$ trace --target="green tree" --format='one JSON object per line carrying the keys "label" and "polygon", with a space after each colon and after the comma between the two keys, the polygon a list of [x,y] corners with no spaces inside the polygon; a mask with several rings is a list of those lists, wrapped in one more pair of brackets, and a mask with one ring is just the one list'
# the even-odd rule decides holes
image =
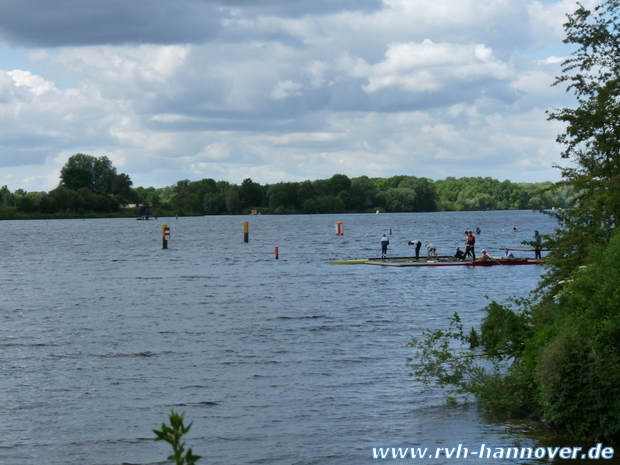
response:
{"label": "green tree", "polygon": [[[113,186],[117,173],[116,169],[112,164],[111,160],[105,156],[97,158],[93,157],[93,162],[91,170],[91,188],[96,194],[113,193]],[[128,179],[129,177],[125,175]]]}
{"label": "green tree", "polygon": [[328,181],[329,188],[332,195],[339,195],[341,191],[348,191],[351,187],[351,180],[346,175],[340,174],[334,174]]}
{"label": "green tree", "polygon": [[225,195],[225,199],[226,209],[229,214],[241,214],[241,199],[238,192],[236,187],[231,187],[226,191]]}
{"label": "green tree", "polygon": [[26,213],[31,213],[35,211],[36,210],[36,206],[33,199],[29,197],[25,196],[20,196],[17,200],[16,204],[17,210]]}
{"label": "green tree", "polygon": [[386,192],[387,200],[386,207],[388,211],[395,212],[409,212],[414,211],[415,205],[416,194],[415,190],[408,188],[399,187],[390,189]]}
{"label": "green tree", "polygon": [[139,203],[140,199],[138,195],[132,188],[133,183],[128,175],[124,173],[120,173],[115,175],[112,181],[110,193],[121,196],[124,200],[123,204],[124,203]]}
{"label": "green tree", "polygon": [[92,156],[79,153],[70,157],[61,170],[60,177],[60,185],[65,188],[76,191],[81,188],[87,188],[93,190],[93,169],[96,158]]}
{"label": "green tree", "polygon": [[561,169],[563,179],[557,187],[570,186],[575,194],[576,208],[563,210],[555,215],[561,226],[555,236],[549,238],[549,245],[553,248],[550,257],[552,271],[545,282],[549,284],[569,276],[582,262],[591,246],[606,243],[619,225],[620,210],[620,22],[618,17],[620,10],[620,0],[607,0],[590,10],[581,5],[573,14],[569,15],[565,28],[567,36],[564,42],[578,46],[576,52],[563,63],[563,74],[556,80],[556,85],[567,84],[567,89],[574,92],[577,100],[577,107],[559,109],[549,113],[549,119],[564,122],[567,129],[556,138],[564,147],[562,158],[570,160],[572,164]]}
{"label": "green tree", "polygon": [[203,213],[203,203],[198,195],[199,194],[191,193],[184,198],[184,210],[193,213]]}
{"label": "green tree", "polygon": [[253,182],[251,178],[245,178],[240,187],[241,204],[242,208],[255,207],[261,206],[264,196],[263,189],[260,184]]}
{"label": "green tree", "polygon": [[204,195],[203,203],[205,214],[210,215],[217,215],[221,214],[225,211],[226,207],[226,202],[225,197],[223,193],[218,192],[216,193],[208,193]]}
{"label": "green tree", "polygon": [[377,190],[373,181],[366,176],[351,179],[351,192],[352,200],[355,210],[360,211],[372,210],[375,205],[375,201]]}
{"label": "green tree", "polygon": [[[79,153],[70,157],[61,170],[59,186],[69,191],[74,192],[71,209],[76,210],[83,208],[90,209],[90,206],[80,205],[79,197],[91,197],[87,194],[79,196],[76,191],[87,189],[96,194],[95,210],[102,212],[118,210],[121,203],[136,202],[140,199],[132,187],[132,182],[129,176],[123,173],[118,174],[110,159],[105,156],[99,158]],[[66,194],[59,190],[55,196],[60,203],[67,203],[60,198]],[[88,199],[86,203],[93,204]]]}
{"label": "green tree", "polygon": [[7,199],[10,194],[11,196],[11,193],[7,186],[5,185],[0,188],[0,203],[2,204],[6,204],[5,199]]}

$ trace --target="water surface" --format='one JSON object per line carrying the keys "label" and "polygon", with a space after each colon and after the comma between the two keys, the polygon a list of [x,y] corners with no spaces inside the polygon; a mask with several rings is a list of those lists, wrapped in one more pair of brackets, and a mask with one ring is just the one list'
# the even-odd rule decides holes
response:
{"label": "water surface", "polygon": [[[532,238],[534,228],[544,234],[553,230],[553,221],[544,214],[521,212],[493,212],[358,215],[226,216],[139,221],[124,219],[98,220],[18,221],[0,222],[4,252],[0,267],[0,415],[0,463],[26,465],[84,463],[95,465],[166,463],[167,445],[153,442],[153,432],[174,408],[195,423],[186,441],[208,464],[359,464],[372,462],[373,446],[426,446],[535,444],[525,423],[509,423],[480,414],[475,407],[447,407],[440,392],[425,392],[408,374],[406,359],[412,352],[405,345],[425,328],[443,328],[456,310],[467,325],[478,325],[488,300],[525,295],[535,287],[543,270],[537,266],[499,267],[407,268],[326,265],[326,261],[379,256],[381,234],[390,234],[389,256],[412,255],[409,239],[435,243],[440,254],[451,254],[464,243],[464,230],[481,228],[476,247],[499,257],[502,246],[515,246]],[[172,227],[168,251],[161,248],[161,224]],[[250,221],[249,243],[243,243],[243,221]],[[344,221],[344,236],[335,236],[335,221]]]}

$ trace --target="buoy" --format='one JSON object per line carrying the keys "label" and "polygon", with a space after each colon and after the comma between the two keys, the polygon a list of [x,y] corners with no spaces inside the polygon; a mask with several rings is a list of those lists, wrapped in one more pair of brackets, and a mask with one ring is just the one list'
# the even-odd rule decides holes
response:
{"label": "buoy", "polygon": [[162,224],[162,247],[163,249],[167,249],[168,241],[170,238],[170,229],[166,224]]}
{"label": "buoy", "polygon": [[335,223],[336,229],[335,235],[341,236],[344,234],[343,231],[343,222],[337,222]]}
{"label": "buoy", "polygon": [[279,259],[279,248],[277,247],[275,247],[275,258],[276,260]]}
{"label": "buoy", "polygon": [[247,243],[249,242],[249,222],[244,222],[244,242]]}

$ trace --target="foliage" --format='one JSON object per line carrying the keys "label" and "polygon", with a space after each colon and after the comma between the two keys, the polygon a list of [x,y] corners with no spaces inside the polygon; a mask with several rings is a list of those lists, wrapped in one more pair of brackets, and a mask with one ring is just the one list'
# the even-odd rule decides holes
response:
{"label": "foliage", "polygon": [[476,393],[488,375],[484,367],[479,363],[480,355],[477,351],[471,350],[471,336],[465,335],[462,323],[458,314],[455,312],[447,330],[425,330],[421,338],[413,338],[408,346],[417,349],[416,356],[407,359],[408,366],[413,370],[411,374],[423,383],[427,388],[434,385],[447,390],[449,399],[454,401]]}
{"label": "foliage", "polygon": [[169,415],[170,426],[163,423],[160,431],[152,430],[156,435],[155,441],[164,441],[170,444],[173,449],[173,454],[166,458],[177,465],[194,465],[201,457],[193,454],[191,448],[185,452],[185,443],[182,439],[185,434],[190,430],[193,422],[184,427],[183,421],[184,413],[180,414],[172,411]]}
{"label": "foliage", "polygon": [[[131,199],[131,203],[152,205],[157,216],[194,215],[247,214],[252,210],[274,214],[303,213],[310,214],[331,213],[392,212],[420,212],[444,210],[479,210],[500,208],[513,209],[526,205],[542,208],[570,206],[572,190],[568,187],[550,193],[551,182],[537,184],[502,182],[488,178],[450,178],[440,181],[401,175],[385,179],[363,176],[350,179],[344,175],[334,175],[331,179],[299,182],[284,182],[268,185],[261,185],[247,178],[239,185],[207,178],[197,181],[183,180],[165,188],[143,187],[131,188],[130,177],[122,173],[114,175],[111,192],[96,193],[92,188],[84,186],[73,189],[66,186],[76,187],[82,184],[62,181],[57,188],[49,192],[23,192],[19,189],[12,193],[5,186],[0,189],[0,204],[19,208],[22,213],[46,215],[60,214],[90,216],[94,214],[117,212]],[[77,160],[98,160],[81,153]],[[67,165],[75,169],[75,155]],[[21,200],[24,196],[31,200]]]}
{"label": "foliage", "polygon": [[[156,195],[160,206],[182,214],[247,214],[252,210],[274,214],[305,213],[309,214],[322,213],[374,212],[378,210],[389,212],[416,212],[446,210],[517,209],[531,206],[543,208],[570,206],[570,192],[569,188],[552,194],[547,191],[552,183],[541,183],[537,184],[502,182],[488,178],[451,178],[441,181],[402,175],[384,179],[364,176],[351,179],[342,174],[337,174],[328,179],[298,182],[284,182],[268,185],[261,185],[247,178],[239,185],[209,179],[193,182],[185,180],[167,188],[151,191],[150,196]],[[139,188],[141,199],[146,200],[146,190]],[[201,199],[201,204],[197,200],[196,195]]]}
{"label": "foliage", "polygon": [[567,84],[567,89],[574,92],[578,105],[574,108],[562,108],[549,113],[549,119],[566,123],[566,130],[556,138],[564,147],[562,158],[571,160],[572,165],[561,168],[563,180],[557,187],[562,188],[568,185],[576,194],[576,208],[564,210],[555,214],[560,226],[555,236],[548,238],[548,245],[554,250],[550,255],[551,273],[545,283],[549,285],[568,276],[578,267],[592,245],[606,243],[614,230],[620,223],[620,116],[620,24],[618,16],[620,9],[620,0],[607,0],[590,11],[581,5],[573,14],[569,15],[565,27],[567,34],[565,42],[578,46],[575,54],[563,63],[563,74],[557,79],[556,84]]}
{"label": "foliage", "polygon": [[46,206],[47,210],[56,211],[68,210],[73,211],[117,211],[121,204],[138,201],[139,196],[132,188],[132,182],[129,176],[123,173],[118,173],[109,158],[103,156],[98,158],[79,153],[70,157],[61,170],[59,187],[48,194],[53,197]]}
{"label": "foliage", "polygon": [[[412,370],[411,374],[427,386],[436,386],[445,390],[448,402],[452,403],[462,400],[467,400],[471,394],[488,410],[500,410],[510,413],[522,412],[531,403],[529,391],[522,384],[528,384],[525,377],[505,376],[507,371],[521,373],[521,363],[516,361],[515,355],[522,351],[528,329],[528,315],[523,312],[525,301],[514,301],[519,307],[521,311],[515,311],[511,308],[493,301],[486,308],[487,314],[482,325],[481,336],[473,328],[467,336],[458,313],[453,314],[448,330],[425,330],[421,338],[413,338],[408,345],[416,350],[414,356],[407,359],[407,364]],[[509,315],[509,321],[503,320]]]}
{"label": "foliage", "polygon": [[491,357],[501,360],[515,358],[519,357],[523,353],[525,341],[531,336],[530,318],[531,318],[529,307],[530,301],[526,299],[514,299],[508,301],[515,303],[520,310],[516,312],[509,306],[500,304],[494,301],[489,304],[486,308],[486,315],[482,323],[480,330],[481,334],[479,340],[479,344],[485,348],[487,354]]}
{"label": "foliage", "polygon": [[560,283],[561,289],[554,298],[535,309],[539,322],[527,353],[526,361],[539,383],[539,402],[549,422],[563,426],[575,437],[612,440],[620,438],[620,318],[620,289],[617,284],[620,280],[620,229],[613,234],[609,244],[595,246],[587,260],[568,280]]}

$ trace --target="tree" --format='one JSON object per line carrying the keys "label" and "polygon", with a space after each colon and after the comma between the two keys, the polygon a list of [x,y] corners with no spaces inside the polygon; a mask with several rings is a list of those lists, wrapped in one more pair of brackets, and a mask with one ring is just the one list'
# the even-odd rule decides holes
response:
{"label": "tree", "polygon": [[133,183],[128,175],[123,173],[120,173],[115,175],[111,185],[111,193],[114,195],[119,195],[124,199],[124,203],[138,203],[140,199],[138,195],[132,188]]}
{"label": "tree", "polygon": [[202,203],[200,197],[194,193],[189,193],[184,199],[184,207],[185,211],[188,211],[192,213],[203,213],[204,211]]}
{"label": "tree", "polygon": [[241,200],[238,192],[236,187],[231,187],[226,191],[225,196],[225,202],[228,213],[233,214],[240,214],[241,204]]}
{"label": "tree", "polygon": [[127,200],[138,200],[131,189],[132,182],[128,175],[122,173],[118,175],[116,169],[109,158],[105,156],[97,158],[93,156],[79,153],[70,157],[61,170],[60,177],[60,186],[71,190],[76,191],[82,188],[88,188],[96,194],[112,194],[124,196]]}
{"label": "tree", "polygon": [[226,202],[225,197],[223,193],[217,192],[219,193],[208,193],[204,195],[203,203],[205,214],[212,215],[218,215],[224,212],[226,208]]}
{"label": "tree", "polygon": [[342,191],[348,191],[351,187],[351,181],[346,175],[340,174],[334,174],[328,181],[328,183],[331,193],[336,196]]}
{"label": "tree", "polygon": [[[98,194],[109,193],[113,193],[113,184],[117,174],[116,169],[112,164],[108,157],[103,156],[98,158],[93,157],[92,174],[92,185],[91,189]],[[130,177],[124,175],[128,179]]]}
{"label": "tree", "polygon": [[9,199],[12,195],[10,191],[6,185],[4,185],[0,190],[0,203],[2,204],[9,205]]}
{"label": "tree", "polygon": [[577,107],[560,109],[549,113],[549,119],[566,123],[566,130],[556,138],[565,147],[561,157],[572,161],[574,165],[561,168],[563,180],[556,187],[570,186],[576,194],[577,208],[563,210],[555,215],[561,226],[549,244],[555,250],[550,255],[552,272],[546,283],[567,277],[578,267],[592,245],[607,243],[613,230],[620,225],[620,96],[620,0],[607,0],[590,11],[581,5],[573,14],[569,15],[565,28],[567,36],[563,42],[576,45],[577,49],[573,56],[563,63],[562,75],[556,79],[556,85],[568,83],[567,90],[575,92]]}
{"label": "tree", "polygon": [[261,206],[263,198],[263,190],[260,184],[253,182],[251,178],[245,178],[240,187],[241,204],[242,208],[251,207],[256,207]]}
{"label": "tree", "polygon": [[94,157],[82,154],[76,154],[70,158],[61,170],[60,177],[61,180],[60,185],[65,188],[76,191],[81,188],[87,188],[92,189],[92,163],[90,159]]}

